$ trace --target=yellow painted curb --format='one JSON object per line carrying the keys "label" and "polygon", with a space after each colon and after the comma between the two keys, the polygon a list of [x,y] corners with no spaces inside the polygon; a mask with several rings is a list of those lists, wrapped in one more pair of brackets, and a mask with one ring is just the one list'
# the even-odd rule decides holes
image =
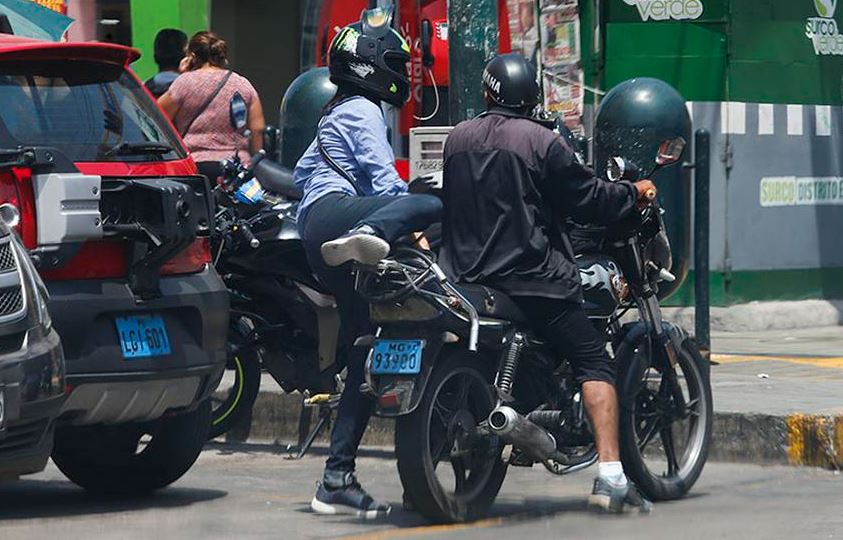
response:
{"label": "yellow painted curb", "polygon": [[787,417],[786,422],[788,434],[788,454],[790,462],[795,465],[813,466],[838,469],[843,467],[843,416],[831,417],[816,415],[809,415],[795,414]]}
{"label": "yellow painted curb", "polygon": [[723,364],[731,364],[753,362],[767,362],[772,361],[815,366],[824,368],[843,369],[843,357],[812,357],[790,356],[772,356],[729,354],[715,353],[711,355],[711,360]]}
{"label": "yellow painted curb", "polygon": [[434,534],[441,534],[444,536],[451,532],[468,529],[478,529],[494,527],[502,525],[505,521],[501,518],[491,518],[468,523],[455,524],[447,525],[437,525],[413,527],[405,529],[397,529],[382,531],[360,535],[342,537],[346,540],[387,540]]}

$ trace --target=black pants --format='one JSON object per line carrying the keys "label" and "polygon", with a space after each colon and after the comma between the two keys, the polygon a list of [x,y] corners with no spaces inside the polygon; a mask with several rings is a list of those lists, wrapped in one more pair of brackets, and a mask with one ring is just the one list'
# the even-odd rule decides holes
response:
{"label": "black pants", "polygon": [[326,476],[332,472],[338,474],[353,471],[357,449],[373,409],[374,402],[360,393],[359,388],[362,383],[366,349],[351,347],[357,336],[371,334],[373,330],[369,317],[368,306],[356,292],[350,266],[328,267],[321,257],[321,245],[342,235],[352,228],[363,225],[369,225],[388,241],[392,242],[405,235],[426,229],[431,223],[440,219],[442,206],[438,198],[427,195],[408,195],[396,197],[360,197],[330,194],[323,197],[308,209],[302,224],[302,237],[309,263],[319,279],[335,296],[340,314],[339,354],[344,356],[347,368],[347,378],[332,433],[330,451],[326,466]]}
{"label": "black pants", "polygon": [[570,301],[538,297],[512,297],[515,302],[528,318],[532,327],[571,363],[576,382],[580,384],[589,381],[603,381],[615,385],[615,365],[608,355],[605,338],[595,328],[587,316],[581,304]]}

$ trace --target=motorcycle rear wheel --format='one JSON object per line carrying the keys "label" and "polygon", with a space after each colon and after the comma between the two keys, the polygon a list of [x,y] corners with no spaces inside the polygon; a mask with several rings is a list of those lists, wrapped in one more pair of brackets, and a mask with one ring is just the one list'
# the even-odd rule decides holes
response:
{"label": "motorcycle rear wheel", "polygon": [[655,501],[674,500],[685,496],[698,479],[706,462],[711,440],[713,417],[712,393],[706,363],[693,339],[686,339],[678,352],[674,380],[681,390],[685,403],[684,413],[675,406],[675,398],[671,396],[671,380],[646,357],[648,348],[642,345],[633,351],[625,343],[618,352],[621,367],[619,389],[621,405],[620,418],[620,436],[621,456],[625,472],[636,484],[646,496]]}
{"label": "motorcycle rear wheel", "polygon": [[467,356],[458,354],[449,357],[443,356],[428,383],[420,403],[414,413],[397,418],[395,443],[399,474],[407,501],[426,519],[438,523],[464,522],[484,517],[497,495],[507,473],[507,465],[501,460],[501,444],[498,438],[473,436],[477,424],[486,419],[495,405],[495,397],[487,378],[477,368],[480,362]]}

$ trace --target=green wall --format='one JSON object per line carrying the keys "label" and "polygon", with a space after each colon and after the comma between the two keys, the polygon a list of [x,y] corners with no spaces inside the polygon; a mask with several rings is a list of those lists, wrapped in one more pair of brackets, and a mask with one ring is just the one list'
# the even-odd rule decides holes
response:
{"label": "green wall", "polygon": [[[729,80],[730,101],[773,103],[839,105],[843,102],[841,92],[841,74],[843,70],[843,55],[816,55],[812,41],[806,36],[806,24],[810,18],[818,18],[818,13],[814,2],[809,0],[732,0],[729,10],[730,27],[729,32],[730,45]],[[840,20],[843,5],[838,5],[836,20]]]}
{"label": "green wall", "polygon": [[[688,101],[735,101],[739,102],[843,105],[841,78],[843,71],[843,55],[817,55],[805,31],[808,20],[819,16],[812,0],[701,0],[705,7],[702,17],[694,20],[642,21],[638,9],[622,0],[600,0],[602,15],[603,54],[596,58],[592,53],[592,25],[594,0],[581,0],[583,53],[586,79],[606,89],[634,76],[650,76],[664,80],[677,88]],[[838,19],[843,8],[840,4],[837,15]],[[843,34],[843,22],[839,31]]]}
{"label": "green wall", "polygon": [[705,10],[702,17],[692,22],[666,21],[642,21],[636,7],[625,4],[623,0],[604,1],[605,71],[603,85],[607,89],[627,79],[645,76],[664,80],[676,88],[688,101],[721,101],[725,99],[726,88],[728,45],[727,35],[728,29],[725,0],[705,0]]}
{"label": "green wall", "polygon": [[208,0],[131,0],[132,37],[133,46],[142,52],[142,57],[133,64],[133,68],[142,80],[154,75],[158,70],[153,58],[153,45],[155,36],[160,29],[167,28],[177,28],[182,30],[189,36],[200,30],[204,30],[209,27],[208,14]]}

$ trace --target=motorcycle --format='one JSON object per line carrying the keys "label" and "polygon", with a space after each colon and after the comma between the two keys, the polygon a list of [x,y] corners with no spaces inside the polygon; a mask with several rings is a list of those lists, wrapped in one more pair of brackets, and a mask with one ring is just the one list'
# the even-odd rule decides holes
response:
{"label": "motorcycle", "polygon": [[[304,455],[321,429],[329,423],[341,391],[336,360],[339,318],[334,299],[311,273],[297,228],[296,215],[301,193],[295,185],[290,171],[280,166],[262,151],[253,156],[248,168],[236,157],[223,162],[223,174],[215,190],[217,201],[213,247],[215,267],[228,287],[231,295],[228,377],[233,384],[218,391],[212,401],[212,422],[210,438],[215,438],[227,432],[251,411],[261,385],[261,374],[264,369],[287,392],[300,391],[303,395],[303,406],[299,424],[299,444],[289,449],[298,457]],[[310,430],[311,410],[315,406],[319,411],[319,420],[314,429]]]}
{"label": "motorcycle", "polygon": [[[524,316],[505,294],[484,286],[453,283],[428,253],[407,247],[394,247],[391,255],[373,267],[357,266],[357,290],[371,303],[371,316],[378,328],[374,335],[358,338],[356,345],[369,348],[362,391],[376,400],[376,415],[396,418],[395,439],[398,470],[407,502],[430,521],[446,523],[482,519],[495,499],[509,467],[541,465],[556,476],[584,469],[598,461],[594,438],[570,364],[529,328]],[[606,339],[617,366],[620,409],[620,441],[624,470],[648,498],[657,501],[681,498],[691,489],[703,469],[710,444],[713,414],[708,365],[688,332],[663,319],[658,297],[659,283],[672,280],[669,244],[659,206],[652,192],[652,200],[638,213],[602,231],[601,250],[578,256],[587,314]],[[649,172],[679,162],[684,151],[684,139],[665,140]],[[642,175],[637,166],[621,158],[610,160],[610,180],[634,180]],[[621,316],[634,309],[638,311],[638,320],[623,324]]]}

